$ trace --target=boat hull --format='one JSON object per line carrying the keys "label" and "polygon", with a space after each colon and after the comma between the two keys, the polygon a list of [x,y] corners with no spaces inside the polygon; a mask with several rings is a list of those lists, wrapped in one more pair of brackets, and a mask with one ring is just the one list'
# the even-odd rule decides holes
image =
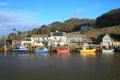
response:
{"label": "boat hull", "polygon": [[48,54],[48,50],[34,50],[34,53],[37,54]]}
{"label": "boat hull", "polygon": [[57,53],[60,54],[70,54],[70,50],[69,49],[67,50],[58,50],[57,48]]}
{"label": "boat hull", "polygon": [[29,51],[25,49],[13,49],[12,52],[23,53],[27,53]]}
{"label": "boat hull", "polygon": [[88,49],[84,50],[80,50],[80,53],[92,53],[96,52],[96,49]]}
{"label": "boat hull", "polygon": [[102,53],[113,53],[115,51],[113,50],[102,50]]}

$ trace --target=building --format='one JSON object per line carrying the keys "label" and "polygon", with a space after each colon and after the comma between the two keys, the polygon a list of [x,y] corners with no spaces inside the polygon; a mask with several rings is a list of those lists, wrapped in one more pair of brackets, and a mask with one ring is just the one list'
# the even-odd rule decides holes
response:
{"label": "building", "polygon": [[[51,44],[53,46],[58,46],[65,45],[66,44],[66,40],[67,36],[66,38],[66,32],[61,32],[55,31],[57,32],[51,32],[50,34],[50,38],[48,42],[48,44]],[[51,41],[51,42],[50,43],[50,41]]]}
{"label": "building", "polygon": [[34,46],[46,46],[48,44],[46,43],[48,40],[48,35],[33,35],[31,38],[31,45]]}
{"label": "building", "polygon": [[21,45],[29,47],[30,45],[33,46],[50,46],[54,47],[59,46],[63,46],[67,44],[67,45],[79,43],[81,43],[85,42],[83,43],[87,42],[88,43],[87,41],[89,40],[87,38],[86,35],[83,35],[79,33],[71,33],[61,32],[55,31],[57,32],[51,32],[50,35],[32,35],[30,39],[29,40],[25,39],[27,40],[21,40],[20,43]]}
{"label": "building", "polygon": [[120,46],[120,37],[119,39],[120,35],[112,34],[101,34],[97,39],[97,43],[101,44],[103,46]]}
{"label": "building", "polygon": [[32,46],[53,46],[53,47],[61,45],[59,46],[67,44],[66,43],[66,33],[64,32],[51,32],[50,34],[50,38],[48,35],[33,35],[31,38],[31,42]]}
{"label": "building", "polygon": [[83,35],[79,33],[69,33],[65,36],[67,37],[67,42],[65,43],[70,44],[81,43],[85,41],[83,40],[87,40],[87,36],[85,35]]}
{"label": "building", "polygon": [[101,34],[97,39],[97,43],[101,44],[103,46],[109,46],[111,42],[111,37],[107,34]]}

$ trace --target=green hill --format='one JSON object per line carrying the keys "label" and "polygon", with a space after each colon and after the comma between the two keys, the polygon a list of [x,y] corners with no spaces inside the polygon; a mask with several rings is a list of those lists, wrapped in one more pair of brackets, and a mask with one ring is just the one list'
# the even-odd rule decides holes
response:
{"label": "green hill", "polygon": [[114,9],[106,13],[105,13],[102,15],[98,17],[97,17],[96,21],[96,25],[100,27],[106,27],[113,26],[120,25],[120,8],[116,9]]}
{"label": "green hill", "polygon": [[[104,28],[94,28],[89,30],[85,30],[84,33],[85,34],[86,34],[88,38],[91,38],[96,39],[99,35],[103,34],[107,34],[105,33],[110,34],[120,35],[120,24],[119,26],[115,26]],[[120,36],[118,37],[119,39],[120,37]]]}

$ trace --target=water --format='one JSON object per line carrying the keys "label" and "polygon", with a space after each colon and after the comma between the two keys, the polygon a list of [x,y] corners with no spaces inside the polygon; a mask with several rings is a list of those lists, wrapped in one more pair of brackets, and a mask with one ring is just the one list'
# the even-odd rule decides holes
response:
{"label": "water", "polygon": [[100,54],[92,55],[94,54],[88,55],[73,54],[69,55],[59,55],[55,54],[51,55],[35,55],[25,54],[9,53],[3,54],[5,53],[1,53],[0,56],[0,80],[120,80],[120,54]]}

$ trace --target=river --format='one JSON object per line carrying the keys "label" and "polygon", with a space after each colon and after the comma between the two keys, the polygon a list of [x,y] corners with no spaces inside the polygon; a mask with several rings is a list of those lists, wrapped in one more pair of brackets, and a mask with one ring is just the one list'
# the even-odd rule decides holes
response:
{"label": "river", "polygon": [[108,54],[84,55],[79,54],[63,55],[52,54],[44,55],[35,55],[27,54],[9,53],[0,53],[0,80],[120,80],[120,54]]}

